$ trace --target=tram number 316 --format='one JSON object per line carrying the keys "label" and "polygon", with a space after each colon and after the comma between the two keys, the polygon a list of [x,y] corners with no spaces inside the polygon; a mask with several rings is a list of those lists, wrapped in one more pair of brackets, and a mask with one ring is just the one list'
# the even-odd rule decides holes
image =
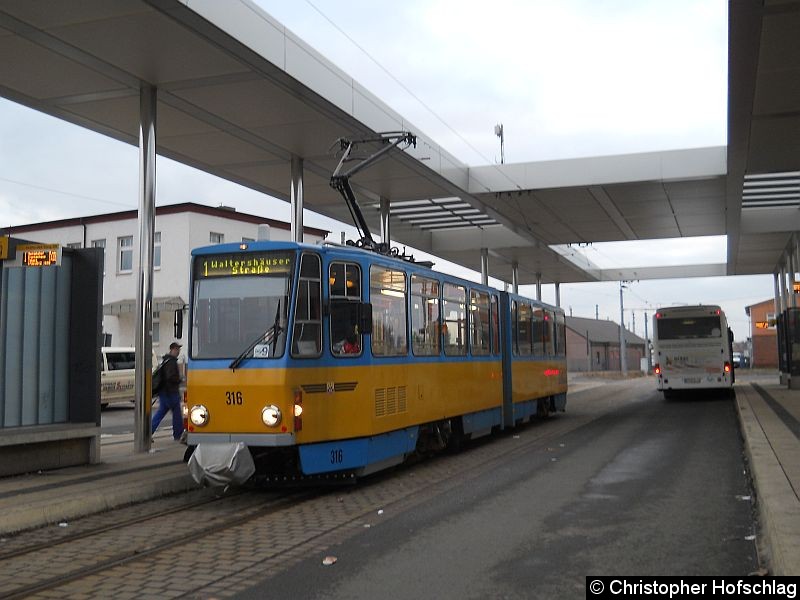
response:
{"label": "tram number 316", "polygon": [[226,401],[226,405],[243,405],[243,395],[241,391],[225,391]]}
{"label": "tram number 316", "polygon": [[332,449],[330,452],[330,460],[331,464],[339,464],[343,463],[343,449]]}

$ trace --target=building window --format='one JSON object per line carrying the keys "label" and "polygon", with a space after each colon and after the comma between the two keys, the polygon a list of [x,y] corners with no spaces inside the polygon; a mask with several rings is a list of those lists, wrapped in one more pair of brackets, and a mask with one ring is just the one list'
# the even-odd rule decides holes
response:
{"label": "building window", "polygon": [[160,341],[160,313],[154,310],[152,317],[152,342],[154,345],[158,345]]}
{"label": "building window", "polygon": [[224,233],[210,232],[210,238],[209,236],[210,243],[215,244],[219,244],[224,243]]}
{"label": "building window", "polygon": [[105,255],[106,239],[100,239],[98,240],[92,240],[91,245],[94,248],[102,248],[103,250],[101,254],[101,266],[103,274],[105,274]]}
{"label": "building window", "polygon": [[72,243],[67,243],[66,246],[68,248],[76,249],[80,249],[82,246],[81,242],[76,242]]}
{"label": "building window", "polygon": [[133,248],[133,236],[118,237],[118,272],[122,273],[131,272],[132,270]]}
{"label": "building window", "polygon": [[154,269],[160,269],[161,265],[161,232],[155,232],[154,235],[153,264]]}

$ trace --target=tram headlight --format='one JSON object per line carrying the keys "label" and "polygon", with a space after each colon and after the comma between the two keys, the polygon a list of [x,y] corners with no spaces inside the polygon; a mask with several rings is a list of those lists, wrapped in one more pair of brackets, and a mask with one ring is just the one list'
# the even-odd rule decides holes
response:
{"label": "tram headlight", "polygon": [[206,407],[202,405],[194,405],[189,411],[189,419],[192,424],[196,426],[203,426],[207,424],[209,420],[209,416],[208,411]]}
{"label": "tram headlight", "polygon": [[268,405],[263,408],[261,414],[262,420],[266,426],[271,427],[275,427],[280,424],[282,416],[280,410],[277,406],[273,405]]}

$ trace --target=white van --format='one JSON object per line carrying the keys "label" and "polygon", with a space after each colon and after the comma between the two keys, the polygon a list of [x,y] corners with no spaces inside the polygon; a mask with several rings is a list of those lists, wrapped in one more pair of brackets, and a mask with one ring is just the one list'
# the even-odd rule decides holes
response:
{"label": "white van", "polygon": [[101,407],[105,408],[112,403],[123,403],[133,405],[135,401],[134,385],[135,381],[135,349],[131,347],[102,347],[101,352],[102,359],[101,364]]}

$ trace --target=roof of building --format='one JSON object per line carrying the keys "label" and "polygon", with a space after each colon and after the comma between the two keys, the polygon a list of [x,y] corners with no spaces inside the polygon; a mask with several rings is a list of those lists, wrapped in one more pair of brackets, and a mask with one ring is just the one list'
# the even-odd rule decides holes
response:
{"label": "roof of building", "polygon": [[[619,324],[613,321],[607,320],[602,320],[570,316],[566,316],[566,326],[578,334],[584,337],[588,336],[590,342],[595,343],[600,343],[619,344]],[[625,329],[625,338],[626,344],[644,345],[646,340]]]}
{"label": "roof of building", "polygon": [[[239,212],[229,207],[212,207],[190,202],[155,207],[157,216],[189,212],[218,217],[253,224],[265,224],[279,229],[290,230],[290,223],[270,218]],[[26,232],[88,224],[131,219],[137,219],[138,210],[133,209],[124,211],[36,223],[14,226],[3,228],[6,234]],[[325,238],[329,231],[312,227],[304,226],[304,232]]]}
{"label": "roof of building", "polygon": [[770,304],[774,306],[775,298],[770,298],[765,300],[745,306],[744,311],[749,317],[751,308],[756,307],[760,307],[766,304]]}

